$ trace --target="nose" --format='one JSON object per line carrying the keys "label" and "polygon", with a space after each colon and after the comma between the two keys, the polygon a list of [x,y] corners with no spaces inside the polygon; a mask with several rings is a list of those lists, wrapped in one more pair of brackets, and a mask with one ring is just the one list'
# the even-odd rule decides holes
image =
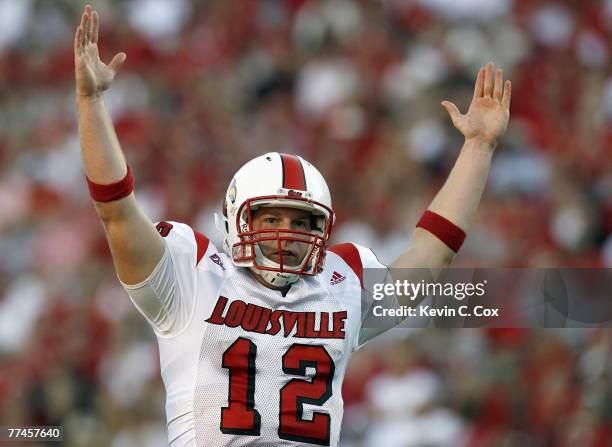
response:
{"label": "nose", "polygon": [[[290,248],[290,247],[293,243],[293,241],[291,240],[282,239],[280,242],[280,246],[282,250],[283,249]],[[281,232],[281,236],[288,236],[287,232],[283,235]]]}
{"label": "nose", "polygon": [[[286,229],[291,230],[292,228],[292,219],[287,217],[283,217],[280,223],[279,229]],[[293,244],[293,241],[284,239],[280,241],[281,250],[282,249],[290,248]],[[284,234],[281,231],[281,236],[289,236],[288,232]]]}

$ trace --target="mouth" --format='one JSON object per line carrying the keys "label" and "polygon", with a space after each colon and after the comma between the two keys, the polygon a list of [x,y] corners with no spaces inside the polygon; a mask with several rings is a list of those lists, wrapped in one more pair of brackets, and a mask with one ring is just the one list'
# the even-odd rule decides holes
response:
{"label": "mouth", "polygon": [[300,260],[295,252],[288,250],[283,250],[280,252],[275,252],[268,255],[267,257],[277,263],[280,263],[281,259],[281,253],[283,260],[283,264],[292,266],[299,265]]}

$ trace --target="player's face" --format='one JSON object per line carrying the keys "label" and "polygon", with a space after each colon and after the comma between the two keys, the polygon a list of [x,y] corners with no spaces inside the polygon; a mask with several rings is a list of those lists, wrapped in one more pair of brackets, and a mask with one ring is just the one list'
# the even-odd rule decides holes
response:
{"label": "player's face", "polygon": [[[305,211],[286,207],[264,207],[254,211],[252,217],[252,224],[253,230],[289,230],[311,232],[311,214]],[[283,259],[283,264],[290,266],[295,266],[301,263],[310,248],[310,239],[306,236],[296,236],[289,233],[280,233],[281,237],[283,236],[300,237],[304,238],[305,242],[290,241],[282,240],[280,245]],[[277,240],[259,242],[259,246],[262,251],[263,255],[275,262],[280,264],[280,257]]]}

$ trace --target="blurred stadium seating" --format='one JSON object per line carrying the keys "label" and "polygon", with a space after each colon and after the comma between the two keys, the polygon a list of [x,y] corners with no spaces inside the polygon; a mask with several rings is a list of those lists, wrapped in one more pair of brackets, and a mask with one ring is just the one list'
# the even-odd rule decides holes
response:
{"label": "blurred stadium seating", "polygon": [[[368,245],[387,263],[405,247],[414,224],[448,174],[462,142],[439,103],[445,98],[467,108],[477,68],[492,59],[514,83],[510,127],[496,155],[487,190],[474,226],[456,265],[509,267],[520,266],[612,267],[612,0],[528,0],[282,0],[128,0],[91,2],[101,15],[101,55],[107,61],[117,51],[126,51],[128,60],[106,97],[124,150],[136,176],[138,199],[152,218],[190,222],[218,243],[220,236],[212,221],[232,172],[254,155],[273,150],[298,153],[317,166],[329,181],[339,221],[333,238]],[[72,39],[84,2],[63,0],[0,0],[0,413],[0,426],[62,424],[67,432],[66,446],[165,446],[164,398],[154,337],[117,282],[101,225],[87,195],[80,159],[74,95]],[[569,446],[602,447],[612,445],[612,333],[608,330],[424,330],[395,331],[354,356],[345,380],[343,446]]]}

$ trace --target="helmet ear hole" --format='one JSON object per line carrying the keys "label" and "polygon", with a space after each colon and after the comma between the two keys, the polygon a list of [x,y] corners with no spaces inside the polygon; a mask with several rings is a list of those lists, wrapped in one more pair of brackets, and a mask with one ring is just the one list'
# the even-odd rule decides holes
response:
{"label": "helmet ear hole", "polygon": [[227,221],[225,221],[225,230],[227,234],[229,231],[229,225]]}

